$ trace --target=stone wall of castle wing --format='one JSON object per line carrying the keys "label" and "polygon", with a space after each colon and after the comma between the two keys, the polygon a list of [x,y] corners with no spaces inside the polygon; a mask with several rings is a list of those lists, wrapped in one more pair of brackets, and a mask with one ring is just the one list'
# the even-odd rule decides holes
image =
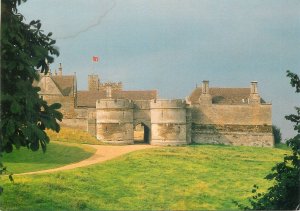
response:
{"label": "stone wall of castle wing", "polygon": [[96,137],[97,133],[96,124],[96,108],[86,108],[87,112],[87,129],[88,133],[95,137]]}
{"label": "stone wall of castle wing", "polygon": [[202,105],[194,105],[192,108],[192,140],[196,143],[214,143],[236,145],[259,146],[273,146],[274,142],[272,132],[272,124],[271,111],[272,109],[270,104],[266,104],[254,103],[256,104],[236,105],[225,105],[211,104],[210,106]]}
{"label": "stone wall of castle wing", "polygon": [[43,98],[49,105],[55,103],[59,103],[62,105],[60,109],[60,111],[63,115],[65,120],[66,119],[69,119],[76,118],[76,115],[74,101],[75,101],[74,96],[67,96],[47,94],[41,94],[41,95]]}
{"label": "stone wall of castle wing", "polygon": [[267,125],[272,126],[272,121],[271,110],[272,106],[269,104],[258,104],[250,105],[252,104],[240,105],[231,105],[213,104],[209,106],[203,106],[201,105],[192,107],[192,121],[197,124],[213,124],[222,125],[226,124],[233,125]]}

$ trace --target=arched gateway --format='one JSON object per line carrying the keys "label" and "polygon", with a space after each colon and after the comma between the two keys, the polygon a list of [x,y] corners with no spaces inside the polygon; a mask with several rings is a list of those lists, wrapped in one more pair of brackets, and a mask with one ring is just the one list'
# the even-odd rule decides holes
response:
{"label": "arched gateway", "polygon": [[125,99],[102,99],[97,101],[96,106],[96,130],[97,138],[105,143],[116,144],[134,144],[134,130],[137,125],[141,124],[144,130],[143,137],[144,142],[151,144],[166,145],[183,145],[190,142],[187,138],[187,113],[186,115],[187,105],[184,100],[142,100],[136,101]]}

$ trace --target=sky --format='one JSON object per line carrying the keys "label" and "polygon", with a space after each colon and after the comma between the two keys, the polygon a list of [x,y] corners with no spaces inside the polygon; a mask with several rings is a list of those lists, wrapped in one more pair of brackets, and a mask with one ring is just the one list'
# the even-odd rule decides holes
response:
{"label": "sky", "polygon": [[[294,135],[291,123],[283,117],[294,112],[294,107],[300,105],[300,97],[290,85],[286,75],[288,69],[300,75],[300,0],[294,0],[150,0],[29,0],[19,7],[19,12],[25,16],[27,22],[40,19],[45,33],[53,32],[53,38],[57,41],[56,45],[60,51],[60,55],[51,66],[51,70],[58,69],[58,63],[62,63],[64,74],[77,74],[78,90],[87,90],[87,75],[92,74],[98,74],[102,82],[113,82],[122,81],[125,90],[142,90],[157,89],[160,98],[184,98],[190,94],[195,87],[201,85],[203,80],[210,80],[210,87],[249,87],[251,81],[257,80],[261,97],[273,105],[273,123],[281,129],[284,139]],[[92,56],[99,56],[100,62],[92,63]]]}

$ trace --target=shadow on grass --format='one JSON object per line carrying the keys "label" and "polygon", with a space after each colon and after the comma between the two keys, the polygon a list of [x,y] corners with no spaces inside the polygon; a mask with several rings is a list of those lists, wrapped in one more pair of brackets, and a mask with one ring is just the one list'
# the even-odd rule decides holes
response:
{"label": "shadow on grass", "polygon": [[25,148],[16,149],[11,153],[4,153],[2,158],[2,162],[5,163],[18,164],[16,163],[37,164],[63,164],[75,162],[85,159],[91,156],[94,153],[86,151],[82,148],[77,146],[72,146],[57,144],[53,143],[47,146],[47,150],[44,154],[41,149],[34,152],[29,149]]}

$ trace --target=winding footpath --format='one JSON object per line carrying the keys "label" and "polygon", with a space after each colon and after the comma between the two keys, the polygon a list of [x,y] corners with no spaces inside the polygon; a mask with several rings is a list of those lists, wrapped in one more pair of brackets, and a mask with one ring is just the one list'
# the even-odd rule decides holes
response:
{"label": "winding footpath", "polygon": [[52,169],[42,170],[33,172],[29,172],[17,174],[14,174],[14,176],[21,175],[29,175],[36,174],[49,173],[67,170],[83,167],[94,164],[103,162],[109,160],[113,159],[122,155],[135,151],[150,148],[154,148],[158,146],[146,145],[127,145],[119,146],[97,145],[88,145],[91,147],[95,148],[96,152],[89,158],[76,163],[71,164],[64,166]]}

